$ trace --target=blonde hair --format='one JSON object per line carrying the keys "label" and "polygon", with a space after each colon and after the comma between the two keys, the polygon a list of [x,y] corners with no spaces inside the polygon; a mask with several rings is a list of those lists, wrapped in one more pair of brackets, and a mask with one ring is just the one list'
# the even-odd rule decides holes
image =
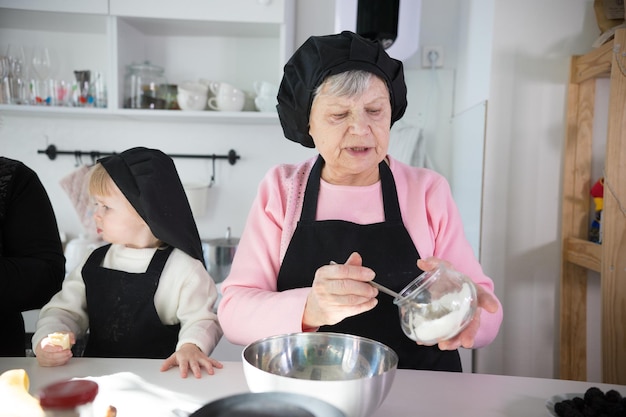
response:
{"label": "blonde hair", "polygon": [[91,196],[97,195],[100,196],[109,196],[113,194],[113,181],[111,177],[101,163],[96,163],[91,169],[89,181],[88,186],[88,191]]}

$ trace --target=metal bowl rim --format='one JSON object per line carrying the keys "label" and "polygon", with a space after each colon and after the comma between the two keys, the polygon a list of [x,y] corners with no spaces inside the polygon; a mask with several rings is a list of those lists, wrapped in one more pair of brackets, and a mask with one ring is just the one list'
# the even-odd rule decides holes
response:
{"label": "metal bowl rim", "polygon": [[[286,339],[294,337],[305,337],[309,338],[324,337],[338,337],[344,339],[351,339],[369,343],[374,345],[380,348],[387,353],[392,364],[386,372],[373,376],[374,377],[382,375],[397,368],[399,360],[397,353],[389,346],[381,342],[366,337],[343,333],[331,332],[295,332],[293,333],[289,333],[270,336],[257,340],[246,345],[242,351],[241,355],[243,362],[258,370],[277,377],[281,376],[260,368],[248,361],[246,357],[246,352],[248,352],[254,347],[267,342],[271,340]],[[322,381],[325,382],[334,382],[332,381]]]}

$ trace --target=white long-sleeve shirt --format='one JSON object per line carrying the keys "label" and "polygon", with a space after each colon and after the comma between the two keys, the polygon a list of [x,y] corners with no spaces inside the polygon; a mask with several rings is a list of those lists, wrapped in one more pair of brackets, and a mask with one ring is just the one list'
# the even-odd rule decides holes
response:
{"label": "white long-sleeve shirt", "polygon": [[[200,261],[196,260],[180,250],[174,248],[163,269],[154,298],[154,303],[158,315],[164,325],[181,324],[176,350],[184,343],[195,343],[207,356],[212,352],[223,334],[213,307],[218,295],[216,285]],[[36,331],[32,339],[33,347],[50,333],[72,331],[79,337],[85,333],[89,327],[89,318],[87,312],[85,286],[81,271],[88,256],[65,278],[62,288],[41,310]],[[156,248],[137,249],[113,244],[103,260],[103,267],[133,273],[142,273],[146,271]]]}

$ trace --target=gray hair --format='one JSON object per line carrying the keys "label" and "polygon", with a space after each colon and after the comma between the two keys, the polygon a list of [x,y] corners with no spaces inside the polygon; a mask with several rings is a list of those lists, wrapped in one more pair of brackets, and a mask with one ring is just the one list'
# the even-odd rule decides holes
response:
{"label": "gray hair", "polygon": [[370,72],[361,70],[351,70],[328,76],[315,90],[313,96],[313,102],[320,95],[322,90],[326,88],[325,94],[341,97],[354,97],[363,94],[369,87],[372,77],[377,77],[376,75]]}

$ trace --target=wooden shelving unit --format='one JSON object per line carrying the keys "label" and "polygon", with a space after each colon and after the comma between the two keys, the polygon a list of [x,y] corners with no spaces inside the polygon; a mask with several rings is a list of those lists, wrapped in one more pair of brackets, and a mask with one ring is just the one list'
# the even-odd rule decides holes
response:
{"label": "wooden shelving unit", "polygon": [[[587,305],[586,294],[588,270],[599,272],[601,281],[601,326],[602,378],[605,383],[626,384],[626,206],[626,112],[626,28],[616,31],[614,40],[585,55],[572,57],[567,106],[567,123],[565,143],[562,206],[562,262],[560,284],[560,378],[583,381],[587,379],[586,318]],[[598,178],[591,178],[592,146],[596,79],[610,78],[609,112],[604,173],[603,239],[601,245],[587,241],[590,221],[590,187]]]}

